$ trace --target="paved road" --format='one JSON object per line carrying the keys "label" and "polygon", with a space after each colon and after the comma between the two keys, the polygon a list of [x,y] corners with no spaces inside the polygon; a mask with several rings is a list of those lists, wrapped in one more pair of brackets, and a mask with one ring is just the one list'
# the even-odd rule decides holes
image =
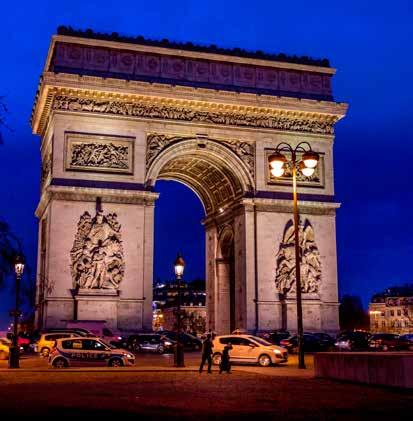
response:
{"label": "paved road", "polygon": [[[123,368],[98,371],[89,370],[77,371],[46,369],[45,361],[38,357],[22,359],[22,370],[0,370],[0,413],[4,416],[51,416],[57,420],[79,417],[113,416],[117,419],[136,419],[137,414],[149,419],[158,419],[162,417],[169,419],[219,419],[223,418],[261,416],[265,419],[317,419],[352,420],[381,419],[394,420],[406,418],[413,412],[413,397],[405,392],[373,387],[341,383],[313,378],[311,368],[305,371],[296,369],[293,360],[284,367],[236,367],[231,375],[214,373],[201,375],[195,371],[167,371],[172,365],[172,356],[138,355],[137,366],[138,371],[127,370]],[[187,370],[195,370],[200,354],[186,354]],[[144,371],[149,367],[158,367],[161,371]]]}

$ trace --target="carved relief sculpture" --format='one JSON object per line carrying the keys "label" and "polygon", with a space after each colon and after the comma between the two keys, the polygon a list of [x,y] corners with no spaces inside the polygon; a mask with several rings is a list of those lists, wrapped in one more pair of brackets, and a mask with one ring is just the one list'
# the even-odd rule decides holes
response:
{"label": "carved relief sculpture", "polygon": [[66,168],[69,170],[100,171],[122,173],[132,173],[132,144],[131,140],[121,139],[92,135],[77,134],[67,133],[67,164]]}
{"label": "carved relief sculpture", "polygon": [[121,227],[118,221],[116,213],[110,213],[105,216],[102,211],[98,211],[93,219],[87,211],[82,215],[78,223],[78,227],[71,253],[71,270],[74,288],[89,289],[118,289],[124,275],[125,268],[122,241],[120,231]]}
{"label": "carved relief sculpture", "polygon": [[334,134],[333,121],[325,121],[318,119],[285,117],[281,116],[269,116],[266,114],[250,114],[238,112],[218,112],[194,110],[187,107],[179,106],[172,106],[147,104],[143,102],[125,102],[117,100],[103,100],[73,97],[64,95],[56,95],[53,102],[53,110],[100,113],[113,115],[165,119],[218,124],[249,127],[258,127],[293,131],[314,133],[319,134]]}
{"label": "carved relief sculpture", "polygon": [[[304,224],[300,223],[299,228],[299,236],[301,260],[301,281],[302,293],[313,293],[318,294],[321,280],[321,264],[319,251],[315,241],[313,228],[307,218]],[[276,257],[276,279],[275,277],[276,288],[279,293],[285,295],[296,292],[295,250],[294,235],[294,226],[291,219],[287,224],[284,233],[283,239]]]}

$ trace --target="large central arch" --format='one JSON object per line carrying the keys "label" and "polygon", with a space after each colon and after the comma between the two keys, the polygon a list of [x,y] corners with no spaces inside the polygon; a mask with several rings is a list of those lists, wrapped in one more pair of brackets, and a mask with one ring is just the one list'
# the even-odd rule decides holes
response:
{"label": "large central arch", "polygon": [[[149,165],[145,182],[147,188],[154,189],[157,180],[171,180],[180,182],[191,188],[200,199],[205,211],[205,220],[210,221],[205,225],[207,241],[215,243],[215,247],[207,249],[205,267],[206,276],[208,327],[213,330],[222,333],[229,332],[240,325],[246,316],[241,309],[245,309],[243,294],[236,294],[236,286],[241,284],[242,280],[236,273],[235,268],[236,262],[234,238],[234,209],[239,201],[253,191],[253,181],[247,167],[237,155],[229,148],[213,139],[195,138],[176,139],[158,152]],[[238,291],[245,291],[245,288],[238,287]]]}

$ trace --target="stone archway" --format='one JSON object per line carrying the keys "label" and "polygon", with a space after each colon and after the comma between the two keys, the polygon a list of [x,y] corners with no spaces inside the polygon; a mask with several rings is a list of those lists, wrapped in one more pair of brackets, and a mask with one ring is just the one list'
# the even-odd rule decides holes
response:
{"label": "stone archway", "polygon": [[151,329],[152,322],[153,246],[154,208],[158,195],[152,190],[158,179],[176,180],[190,187],[200,198],[205,210],[208,327],[220,333],[228,332],[234,326],[250,331],[271,330],[283,327],[294,331],[295,306],[293,293],[283,301],[279,295],[279,275],[285,261],[276,258],[279,245],[284,243],[283,232],[291,217],[291,176],[287,173],[279,179],[272,177],[267,158],[281,141],[293,146],[308,141],[322,159],[312,179],[300,178],[298,182],[300,214],[311,222],[319,251],[321,273],[315,278],[307,271],[309,279],[318,283],[317,294],[308,291],[303,298],[304,328],[310,330],[336,331],[338,324],[338,304],[335,229],[335,211],[333,154],[334,124],[346,114],[347,105],[333,100],[331,80],[335,71],[325,63],[309,60],[302,63],[268,56],[245,57],[192,47],[187,50],[163,43],[159,45],[98,37],[89,32],[83,37],[81,33],[61,34],[53,37],[37,93],[32,116],[33,132],[41,137],[41,195],[36,214],[40,220],[37,275],[36,324],[45,327],[63,327],[69,319],[104,320],[112,327],[127,330]]}
{"label": "stone archway", "polygon": [[[244,308],[238,301],[243,299],[235,294],[236,283],[235,264],[236,266],[234,224],[235,216],[234,209],[241,199],[253,191],[253,181],[248,167],[239,156],[231,148],[216,140],[204,137],[182,138],[174,136],[169,138],[163,135],[150,135],[149,140],[149,153],[147,157],[147,170],[146,187],[150,189],[154,188],[157,180],[171,180],[181,182],[194,191],[200,199],[205,211],[206,233],[213,234],[216,246],[212,251],[206,253],[206,273],[208,328],[221,333],[227,333],[239,326],[240,320],[246,320],[246,315],[236,315],[237,303],[239,308]],[[210,266],[214,270],[207,270]],[[243,281],[239,278],[238,283]]]}

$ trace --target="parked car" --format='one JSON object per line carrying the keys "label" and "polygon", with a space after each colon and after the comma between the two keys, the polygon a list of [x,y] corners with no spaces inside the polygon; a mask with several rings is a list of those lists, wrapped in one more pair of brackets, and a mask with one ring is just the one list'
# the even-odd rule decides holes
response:
{"label": "parked car", "polygon": [[[29,349],[30,344],[30,340],[26,335],[21,332],[19,333],[18,334],[18,345],[25,351]],[[13,340],[13,333],[9,331],[5,332],[0,332],[0,337],[5,338],[10,341],[12,342]]]}
{"label": "parked car", "polygon": [[281,340],[289,338],[291,336],[290,332],[286,331],[278,330],[280,331],[268,332],[262,332],[256,336],[261,337],[266,340],[276,345],[280,345]]}
{"label": "parked car", "polygon": [[312,332],[311,334],[317,338],[318,338],[321,343],[329,350],[334,348],[335,340],[332,336],[326,333],[322,332]]}
{"label": "parked car", "polygon": [[380,333],[378,334],[373,334],[369,341],[369,349],[373,351],[395,351],[408,350],[410,346],[409,340],[401,339],[399,335],[386,333]]}
{"label": "parked car", "polygon": [[249,363],[258,364],[264,367],[271,365],[288,361],[288,353],[286,349],[276,345],[274,345],[264,339],[250,335],[238,335],[231,335],[217,336],[213,341],[213,362],[216,366],[220,364],[223,350],[228,343],[231,343],[232,347],[230,351],[230,356],[231,362],[244,363]]}
{"label": "parked car", "polygon": [[0,360],[7,360],[9,357],[9,351],[10,347],[12,344],[8,339],[3,337],[4,338],[0,338]]}
{"label": "parked car", "polygon": [[43,333],[35,344],[34,351],[38,353],[44,357],[48,357],[52,349],[55,345],[56,340],[63,338],[81,337],[82,336],[75,332],[68,332],[66,331],[64,332]]}
{"label": "parked car", "polygon": [[[303,344],[304,352],[319,352],[328,351],[331,346],[324,341],[320,340],[317,336],[307,333],[303,333]],[[280,345],[284,347],[291,353],[298,353],[298,339],[297,335],[294,335],[280,341]]]}
{"label": "parked car", "polygon": [[409,343],[409,350],[413,350],[413,333],[408,333],[410,334],[405,334],[400,336],[400,339]]}
{"label": "parked car", "polygon": [[[180,340],[183,345],[185,350],[190,351],[198,351],[202,349],[202,342],[199,338],[187,333],[181,333],[180,338]],[[177,336],[176,332],[166,331],[162,333],[164,336],[173,341],[176,342],[177,338]]]}
{"label": "parked car", "polygon": [[127,338],[118,331],[111,329],[107,326],[105,321],[96,321],[78,320],[76,321],[71,321],[66,323],[66,328],[75,329],[83,329],[93,334],[93,336],[98,337],[104,341],[112,345],[119,347],[127,347]]}
{"label": "parked car", "polygon": [[135,356],[129,351],[117,348],[106,343],[98,338],[82,337],[73,337],[71,338],[63,338],[57,339],[55,347],[49,358],[49,365],[55,368],[62,368],[72,366],[104,366],[117,367],[131,365],[135,364]]}
{"label": "parked car", "polygon": [[163,335],[159,334],[137,334],[129,336],[127,343],[127,348],[133,351],[138,352],[156,352],[161,354],[172,351],[175,341],[172,340]]}
{"label": "parked car", "polygon": [[334,345],[336,350],[341,351],[367,351],[369,348],[368,342],[371,336],[371,334],[367,332],[363,331],[352,331],[348,332],[343,332],[338,335],[336,341]]}
{"label": "parked car", "polygon": [[[10,348],[12,345],[12,341],[11,341],[6,337],[0,337],[0,360],[6,360],[9,358]],[[19,346],[19,352],[21,355],[24,351],[24,348],[21,346]]]}

